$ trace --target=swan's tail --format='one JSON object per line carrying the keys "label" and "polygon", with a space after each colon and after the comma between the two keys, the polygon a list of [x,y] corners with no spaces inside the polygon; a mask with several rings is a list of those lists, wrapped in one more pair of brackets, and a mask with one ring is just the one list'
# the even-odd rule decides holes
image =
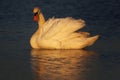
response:
{"label": "swan's tail", "polygon": [[85,38],[78,37],[76,38],[66,40],[62,42],[62,48],[65,49],[81,49],[85,47],[90,46],[94,43],[95,43],[95,42],[98,38],[99,36],[97,34],[96,36]]}

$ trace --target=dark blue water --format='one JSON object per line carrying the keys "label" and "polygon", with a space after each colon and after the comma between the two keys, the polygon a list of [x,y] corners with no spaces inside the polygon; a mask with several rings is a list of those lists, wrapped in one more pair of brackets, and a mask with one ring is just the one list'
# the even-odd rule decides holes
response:
{"label": "dark blue water", "polygon": [[[120,64],[120,50],[119,52],[120,46],[120,42],[119,44],[120,38],[120,11],[119,9],[120,5],[120,1],[118,0],[22,0],[24,1],[18,0],[0,0],[0,80],[119,80],[120,68],[119,70]],[[92,46],[85,49],[87,50],[58,50],[46,51],[32,50],[29,43],[29,39],[36,29],[37,28],[37,24],[33,22],[33,18],[32,9],[36,6],[37,6],[41,8],[47,21],[48,17],[49,18],[54,16],[58,18],[61,17],[72,17],[77,19],[80,18],[85,20],[86,22],[86,27],[81,30],[86,31],[87,31],[91,33],[91,35],[100,34],[100,39]]]}

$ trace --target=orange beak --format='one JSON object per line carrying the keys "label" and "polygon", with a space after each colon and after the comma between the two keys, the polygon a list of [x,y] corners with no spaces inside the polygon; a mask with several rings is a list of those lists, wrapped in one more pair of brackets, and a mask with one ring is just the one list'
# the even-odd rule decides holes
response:
{"label": "orange beak", "polygon": [[37,22],[38,22],[39,19],[38,14],[39,13],[34,13],[34,21]]}

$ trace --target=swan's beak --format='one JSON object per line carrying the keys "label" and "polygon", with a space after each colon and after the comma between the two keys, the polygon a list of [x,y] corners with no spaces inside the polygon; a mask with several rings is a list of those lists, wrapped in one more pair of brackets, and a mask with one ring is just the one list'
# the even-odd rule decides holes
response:
{"label": "swan's beak", "polygon": [[34,14],[34,19],[32,19],[36,22],[38,22],[39,18],[38,16],[38,12],[37,12],[35,13]]}

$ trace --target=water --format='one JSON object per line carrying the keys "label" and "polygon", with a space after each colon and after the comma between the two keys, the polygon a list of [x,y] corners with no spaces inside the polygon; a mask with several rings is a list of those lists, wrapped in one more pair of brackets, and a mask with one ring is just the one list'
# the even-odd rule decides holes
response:
{"label": "water", "polygon": [[[97,60],[96,62],[97,56],[94,52],[90,51],[80,50],[39,50],[35,51],[37,50],[32,50],[31,52],[32,56],[31,60],[33,72],[35,73],[35,80],[58,80],[56,79],[61,80],[87,80],[91,78],[92,79],[97,79],[97,77],[94,77],[91,73],[98,73],[95,71],[97,70],[93,68],[97,66]],[[99,74],[95,74],[97,75]]]}
{"label": "water", "polygon": [[[120,18],[119,4],[120,2],[117,0],[105,0],[107,1],[101,0],[22,0],[24,1],[18,0],[1,0],[0,3],[0,80],[119,80],[120,68],[119,70],[120,64],[120,50],[119,52],[120,46],[119,48],[120,42],[119,44],[120,36],[120,22],[119,24]],[[41,7],[42,11],[44,14],[46,19],[53,16],[58,17],[65,17],[70,16],[76,18],[81,18],[85,20],[86,22],[86,27],[81,30],[86,31],[87,31],[91,33],[91,35],[99,34],[100,38],[93,46],[89,47],[84,50],[32,50],[29,43],[29,39],[36,29],[37,24],[33,22],[33,17],[32,10],[34,6],[38,6]]]}

